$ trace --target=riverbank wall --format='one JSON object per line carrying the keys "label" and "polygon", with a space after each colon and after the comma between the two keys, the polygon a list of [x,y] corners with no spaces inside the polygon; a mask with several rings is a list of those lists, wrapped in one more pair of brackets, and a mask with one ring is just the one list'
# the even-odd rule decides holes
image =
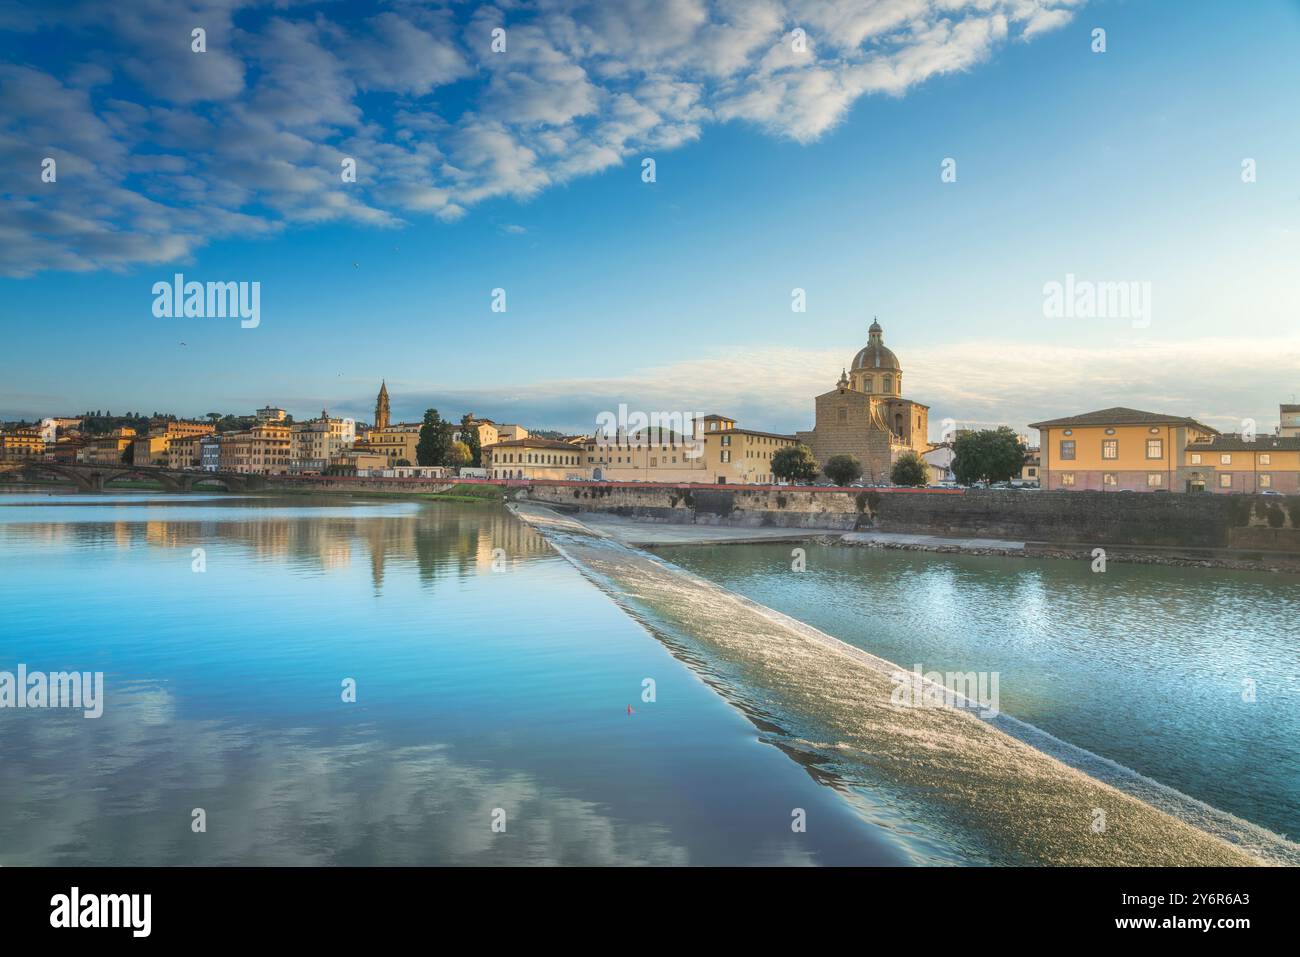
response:
{"label": "riverbank wall", "polygon": [[767,487],[616,486],[597,483],[536,483],[515,492],[518,498],[540,502],[571,511],[606,512],[634,519],[679,523],[851,531],[869,530],[960,538],[986,538],[1077,546],[1086,544],[1300,554],[1300,497],[1157,493],[1125,493],[1001,490],[827,489]]}

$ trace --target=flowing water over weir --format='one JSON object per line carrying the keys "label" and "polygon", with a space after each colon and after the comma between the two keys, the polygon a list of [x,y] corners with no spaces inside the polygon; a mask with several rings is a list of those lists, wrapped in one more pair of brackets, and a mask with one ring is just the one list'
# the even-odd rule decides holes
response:
{"label": "flowing water over weir", "polygon": [[[1188,796],[1002,713],[986,717],[962,707],[899,707],[891,704],[892,674],[908,670],[842,642],[810,626],[729,591],[647,553],[617,543],[577,522],[540,506],[522,504],[515,513],[541,531],[560,552],[748,716],[777,745],[803,755],[839,787],[870,806],[863,813],[903,834],[925,860],[1002,864],[1113,865],[1195,865],[1300,864],[1300,845]],[[1093,829],[1103,811],[1104,830]]]}

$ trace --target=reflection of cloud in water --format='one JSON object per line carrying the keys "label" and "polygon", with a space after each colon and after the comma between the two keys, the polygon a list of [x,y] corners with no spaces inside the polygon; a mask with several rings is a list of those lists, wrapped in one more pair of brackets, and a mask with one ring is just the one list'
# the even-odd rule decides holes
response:
{"label": "reflection of cloud in water", "polygon": [[[361,732],[254,728],[178,717],[171,694],[155,686],[117,688],[103,717],[94,721],[55,711],[10,712],[0,730],[0,752],[5,753],[5,773],[0,782],[0,865],[277,864],[686,864],[689,856],[659,825],[622,822],[592,803],[564,795],[524,772],[460,763],[451,747],[436,744],[394,748]],[[191,810],[199,806],[207,811],[207,834],[191,832]],[[492,809],[506,809],[507,834],[491,832]]]}

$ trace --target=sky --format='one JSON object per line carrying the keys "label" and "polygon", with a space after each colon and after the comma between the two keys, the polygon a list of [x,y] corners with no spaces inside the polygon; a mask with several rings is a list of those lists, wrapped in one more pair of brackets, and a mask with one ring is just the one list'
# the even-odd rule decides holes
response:
{"label": "sky", "polygon": [[[1228,432],[1250,417],[1266,432],[1300,387],[1300,2],[1267,0],[1241,5],[1191,0],[778,0],[457,4],[135,0],[116,3],[0,1],[0,330],[12,353],[0,379],[0,419],[72,414],[89,409],[204,415],[278,404],[300,418],[323,410],[370,420],[380,380],[387,380],[395,419],[417,420],[426,407],[571,432],[592,430],[598,413],[619,408],[729,414],[746,427],[785,433],[813,427],[813,397],[832,388],[877,318],[903,367],[906,397],[930,406],[931,427],[1012,425],[1119,405],[1193,417]],[[155,316],[153,286],[184,280],[259,283],[257,328],[227,317]],[[1122,282],[1135,296],[1118,315],[1047,305],[1053,282],[1075,290]]]}

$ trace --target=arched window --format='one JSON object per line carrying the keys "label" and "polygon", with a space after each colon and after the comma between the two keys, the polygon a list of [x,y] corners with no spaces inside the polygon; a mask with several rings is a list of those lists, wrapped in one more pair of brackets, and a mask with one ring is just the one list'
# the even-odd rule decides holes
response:
{"label": "arched window", "polygon": [[887,374],[884,378],[884,382],[883,391],[888,394],[893,392],[892,377]]}
{"label": "arched window", "polygon": [[864,391],[870,394],[873,390],[873,380],[871,376],[866,376],[863,381],[864,385]]}

